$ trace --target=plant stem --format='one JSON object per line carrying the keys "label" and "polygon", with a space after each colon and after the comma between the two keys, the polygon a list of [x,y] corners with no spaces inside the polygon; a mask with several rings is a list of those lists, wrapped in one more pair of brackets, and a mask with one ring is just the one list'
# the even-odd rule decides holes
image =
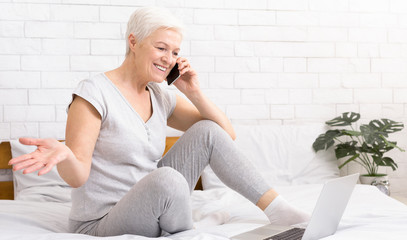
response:
{"label": "plant stem", "polygon": [[373,162],[369,160],[369,155],[368,157],[367,153],[363,153],[360,155],[364,158],[364,162],[369,169],[370,169],[369,173],[370,175],[370,171],[373,173],[375,173],[375,169],[374,169],[375,167]]}
{"label": "plant stem", "polygon": [[374,169],[371,169],[375,167],[371,166],[370,162],[368,160],[367,162],[361,158],[360,157],[358,158],[362,160],[362,163],[361,163],[357,161],[356,162],[360,164],[368,173],[370,175],[374,173],[375,173]]}
{"label": "plant stem", "polygon": [[341,143],[345,143],[339,139],[340,138],[334,137],[335,140]]}

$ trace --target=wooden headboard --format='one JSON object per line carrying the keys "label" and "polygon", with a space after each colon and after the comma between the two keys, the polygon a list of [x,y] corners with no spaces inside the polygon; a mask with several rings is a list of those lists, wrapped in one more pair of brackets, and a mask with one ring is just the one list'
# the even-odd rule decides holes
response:
{"label": "wooden headboard", "polygon": [[[8,165],[8,162],[11,158],[11,152],[10,143],[8,142],[2,142],[0,145],[0,169],[10,169],[13,167]],[[0,182],[0,199],[13,199],[14,197],[14,193],[13,182],[11,181],[8,181],[4,182]]]}
{"label": "wooden headboard", "polygon": [[[11,152],[10,143],[8,142],[2,142],[0,145],[0,169],[10,169],[13,167],[8,165],[8,162],[11,158]],[[0,182],[0,199],[14,199],[14,193],[13,182],[11,181],[2,181],[4,182]],[[179,138],[180,137],[167,137],[166,140],[166,144],[164,154],[170,149]],[[202,188],[201,179],[200,178],[195,188],[197,190],[202,190]]]}

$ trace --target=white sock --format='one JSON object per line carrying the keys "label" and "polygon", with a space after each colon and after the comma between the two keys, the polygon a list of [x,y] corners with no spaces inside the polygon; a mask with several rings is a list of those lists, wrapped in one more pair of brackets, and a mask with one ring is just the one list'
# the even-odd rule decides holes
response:
{"label": "white sock", "polygon": [[309,221],[310,215],[290,205],[282,196],[278,195],[266,208],[264,212],[269,219],[271,223],[281,225],[292,225]]}

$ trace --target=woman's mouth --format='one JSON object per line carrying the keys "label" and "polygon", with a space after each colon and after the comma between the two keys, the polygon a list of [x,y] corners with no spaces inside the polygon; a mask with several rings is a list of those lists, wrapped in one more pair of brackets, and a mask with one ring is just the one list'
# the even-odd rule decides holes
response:
{"label": "woman's mouth", "polygon": [[168,68],[155,64],[154,65],[155,67],[161,71],[165,72],[167,69]]}

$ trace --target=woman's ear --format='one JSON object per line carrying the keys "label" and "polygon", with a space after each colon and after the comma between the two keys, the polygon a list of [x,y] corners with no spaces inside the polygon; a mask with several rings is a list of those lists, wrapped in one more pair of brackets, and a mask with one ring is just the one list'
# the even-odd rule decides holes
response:
{"label": "woman's ear", "polygon": [[128,40],[130,50],[132,50],[132,52],[135,48],[137,44],[137,40],[135,36],[133,36],[135,35],[131,33],[130,35],[129,33]]}

